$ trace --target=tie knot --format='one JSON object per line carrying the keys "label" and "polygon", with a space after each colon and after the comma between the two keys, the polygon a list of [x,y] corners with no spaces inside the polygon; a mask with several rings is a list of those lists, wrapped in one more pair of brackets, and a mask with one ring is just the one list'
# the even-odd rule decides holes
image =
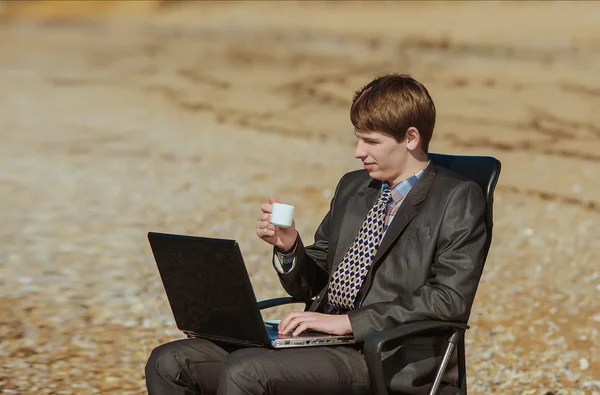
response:
{"label": "tie knot", "polygon": [[391,190],[387,185],[383,190],[379,198],[379,200],[384,202],[387,203],[389,202],[392,196],[391,194]]}

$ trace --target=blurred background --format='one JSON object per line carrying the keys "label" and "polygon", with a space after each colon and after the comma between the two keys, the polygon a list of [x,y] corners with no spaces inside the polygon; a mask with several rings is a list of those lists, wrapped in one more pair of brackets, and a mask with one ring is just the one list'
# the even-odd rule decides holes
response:
{"label": "blurred background", "polygon": [[[496,194],[494,239],[473,309],[467,336],[468,382],[472,394],[600,394],[600,265],[600,186],[596,178],[600,172],[600,2],[341,2],[5,1],[0,3],[0,205],[3,211],[0,238],[0,392],[10,394],[140,394],[145,392],[143,367],[153,346],[183,337],[176,329],[146,237],[148,230],[238,239],[259,300],[284,294],[270,264],[270,248],[254,235],[256,214],[269,193],[296,207],[297,227],[308,242],[326,211],[339,177],[361,165],[353,156],[355,139],[348,111],[353,93],[376,76],[392,72],[409,73],[428,87],[439,112],[431,152],[496,156],[504,163]],[[278,318],[286,311],[274,310],[267,318]]]}

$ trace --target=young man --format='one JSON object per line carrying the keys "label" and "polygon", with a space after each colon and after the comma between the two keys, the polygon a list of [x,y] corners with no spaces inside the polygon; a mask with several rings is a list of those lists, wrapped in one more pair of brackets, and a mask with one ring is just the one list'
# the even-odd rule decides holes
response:
{"label": "young man", "polygon": [[[294,225],[284,230],[269,223],[274,197],[261,206],[262,212],[257,219],[256,234],[274,247],[273,263],[283,286],[290,295],[306,300],[314,298],[310,311],[289,313],[280,323],[280,332],[298,334],[306,328],[336,334],[353,333],[359,343],[355,346],[321,347],[275,350],[252,348],[230,352],[204,339],[187,339],[167,344],[154,349],[146,368],[148,389],[150,394],[334,394],[368,394],[369,378],[360,343],[371,333],[412,321],[429,320],[467,321],[482,269],[486,234],[484,197],[477,184],[429,163],[427,154],[435,123],[435,107],[426,87],[407,75],[387,75],[374,80],[355,94],[350,112],[357,139],[355,157],[363,163],[364,169],[345,174],[338,184],[328,212],[316,232],[314,245],[305,246]],[[386,352],[386,370],[391,390],[407,394],[426,394],[444,349],[446,336],[427,334],[407,339]],[[457,377],[447,373],[443,386],[443,394],[459,393],[455,388]]]}

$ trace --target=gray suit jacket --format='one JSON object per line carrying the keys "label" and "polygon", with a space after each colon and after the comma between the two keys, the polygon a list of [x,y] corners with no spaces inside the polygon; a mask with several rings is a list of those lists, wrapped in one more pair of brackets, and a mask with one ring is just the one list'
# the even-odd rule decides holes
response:
{"label": "gray suit jacket", "polygon": [[[486,203],[482,192],[477,184],[445,169],[430,164],[406,197],[385,234],[368,275],[356,299],[355,309],[348,313],[354,335],[359,342],[364,340],[368,334],[397,326],[409,322],[427,320],[440,320],[467,322],[483,266],[486,236],[485,215]],[[338,184],[328,212],[315,234],[315,244],[305,247],[300,239],[296,253],[296,263],[289,273],[279,274],[282,285],[291,296],[306,300],[315,297],[311,311],[322,311],[326,302],[328,281],[358,233],[359,229],[380,192],[381,182],[371,178],[365,169],[345,174]],[[442,355],[447,335],[437,334],[420,335],[390,346],[384,356],[384,366],[392,390],[410,394],[422,393],[432,381],[436,366]],[[451,383],[457,382],[456,372],[451,368],[444,379]]]}

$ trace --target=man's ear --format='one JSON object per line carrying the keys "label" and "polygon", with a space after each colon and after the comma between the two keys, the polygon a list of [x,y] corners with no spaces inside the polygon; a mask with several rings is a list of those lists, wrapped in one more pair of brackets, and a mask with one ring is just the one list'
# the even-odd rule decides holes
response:
{"label": "man's ear", "polygon": [[412,151],[419,147],[420,143],[420,134],[417,128],[413,127],[409,127],[407,130],[405,137],[407,148]]}

